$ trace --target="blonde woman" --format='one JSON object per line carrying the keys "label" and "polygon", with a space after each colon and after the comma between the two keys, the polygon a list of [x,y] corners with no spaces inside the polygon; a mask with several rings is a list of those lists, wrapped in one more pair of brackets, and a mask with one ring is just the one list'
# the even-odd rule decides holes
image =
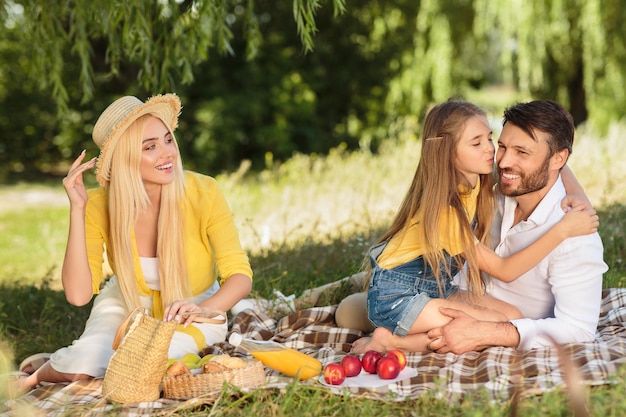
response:
{"label": "blonde woman", "polygon": [[[584,206],[575,207],[548,232],[527,247],[506,258],[501,258],[489,248],[490,231],[494,209],[493,174],[495,149],[490,128],[485,114],[478,106],[459,100],[449,100],[432,108],[424,121],[421,157],[411,185],[389,230],[369,251],[371,271],[367,293],[367,316],[375,329],[372,336],[357,340],[352,347],[353,352],[362,353],[368,350],[386,351],[392,347],[413,351],[427,351],[430,340],[427,335],[428,330],[445,325],[451,319],[440,312],[442,306],[463,311],[480,320],[497,321],[520,318],[521,314],[516,307],[485,294],[480,270],[504,282],[510,282],[529,270],[566,238],[596,232],[599,219],[594,210],[583,210]],[[460,292],[451,279],[463,268],[468,292]]]}
{"label": "blonde woman", "polygon": [[[85,150],[75,160],[63,182],[70,201],[70,225],[66,252],[62,270],[62,283],[68,302],[78,306],[86,305],[97,293],[83,335],[71,345],[56,351],[40,368],[26,360],[20,368],[33,373],[19,380],[22,389],[32,388],[41,382],[64,382],[103,376],[113,351],[111,345],[117,328],[130,311],[139,306],[147,308],[153,316],[168,321],[175,320],[180,324],[171,342],[169,356],[176,357],[198,352],[207,346],[225,340],[228,324],[192,323],[193,317],[184,313],[206,314],[215,310],[225,312],[251,292],[252,272],[247,255],[242,249],[231,211],[215,180],[211,177],[184,170],[174,133],[181,108],[180,99],[172,93],[153,97],[144,102],[135,97],[125,96],[113,102],[100,116],[93,128],[93,139],[100,149],[100,156],[84,162]],[[86,190],[82,180],[83,173],[95,167],[100,188]],[[106,259],[115,275],[104,283],[103,263]]]}

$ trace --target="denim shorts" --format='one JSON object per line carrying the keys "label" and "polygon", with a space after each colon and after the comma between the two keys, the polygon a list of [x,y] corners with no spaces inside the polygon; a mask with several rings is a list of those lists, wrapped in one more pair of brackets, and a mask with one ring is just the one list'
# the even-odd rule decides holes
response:
{"label": "denim shorts", "polygon": [[[411,327],[427,303],[434,298],[448,298],[459,289],[452,281],[452,277],[458,272],[457,262],[445,252],[445,261],[450,271],[450,276],[442,275],[442,294],[440,293],[436,278],[431,269],[426,266],[422,256],[397,266],[390,269],[381,268],[377,263],[377,259],[383,251],[388,242],[383,242],[370,249],[369,253],[372,270],[367,299],[368,317],[374,326],[386,328],[396,335],[403,336],[407,335]],[[442,265],[440,270],[445,271],[446,266]]]}

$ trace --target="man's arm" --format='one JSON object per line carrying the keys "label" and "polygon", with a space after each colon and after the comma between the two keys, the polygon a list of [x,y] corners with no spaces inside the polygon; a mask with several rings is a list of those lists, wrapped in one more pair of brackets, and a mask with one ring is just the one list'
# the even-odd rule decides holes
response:
{"label": "man's arm", "polygon": [[451,352],[457,354],[464,353],[470,351],[478,351],[493,346],[518,347],[520,340],[520,336],[515,326],[509,322],[480,321],[459,310],[447,308],[442,308],[440,313],[451,318],[450,322],[444,326],[430,330],[427,335],[431,341],[429,345],[430,349],[438,353],[446,353]]}
{"label": "man's arm", "polygon": [[600,311],[602,284],[602,275],[608,268],[603,259],[603,248],[599,235],[592,235],[567,240],[551,260],[548,279],[554,299],[553,317],[535,320],[525,319],[515,320],[511,322],[517,327],[520,338],[519,348],[524,350],[552,345],[552,339],[558,343],[581,342],[587,342],[594,339]]}
{"label": "man's arm", "polygon": [[[593,340],[599,315],[602,285],[602,274],[608,269],[602,258],[602,246],[599,236],[587,236],[570,240],[562,246],[551,260],[548,278],[555,303],[552,317],[537,319],[524,318],[507,322],[481,322],[468,315],[457,310],[447,309],[441,312],[451,318],[451,322],[440,328],[429,331],[428,335],[431,340],[429,347],[433,350],[443,353],[448,352],[461,353],[473,350],[480,350],[492,346],[516,347],[523,350],[551,346],[554,339],[557,343],[586,342]],[[526,285],[522,280],[518,285]]]}

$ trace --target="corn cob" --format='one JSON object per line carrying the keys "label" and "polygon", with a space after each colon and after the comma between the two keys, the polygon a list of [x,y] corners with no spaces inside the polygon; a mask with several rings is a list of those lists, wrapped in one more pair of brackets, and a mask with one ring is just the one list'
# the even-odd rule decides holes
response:
{"label": "corn cob", "polygon": [[254,357],[268,367],[279,372],[291,377],[295,377],[300,380],[304,380],[319,375],[322,370],[322,365],[320,361],[301,352],[286,347],[278,343],[271,341],[260,341],[248,339],[243,339],[240,334],[234,333],[229,340],[229,343],[235,346],[240,346],[247,350]]}

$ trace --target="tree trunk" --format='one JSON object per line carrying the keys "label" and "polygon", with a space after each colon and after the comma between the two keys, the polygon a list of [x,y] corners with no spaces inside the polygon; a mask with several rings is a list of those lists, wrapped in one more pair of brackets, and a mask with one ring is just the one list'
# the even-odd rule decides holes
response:
{"label": "tree trunk", "polygon": [[586,103],[586,95],[583,83],[583,67],[582,60],[576,63],[577,69],[575,76],[567,84],[567,89],[570,106],[570,112],[572,115],[576,126],[588,119],[588,111]]}

